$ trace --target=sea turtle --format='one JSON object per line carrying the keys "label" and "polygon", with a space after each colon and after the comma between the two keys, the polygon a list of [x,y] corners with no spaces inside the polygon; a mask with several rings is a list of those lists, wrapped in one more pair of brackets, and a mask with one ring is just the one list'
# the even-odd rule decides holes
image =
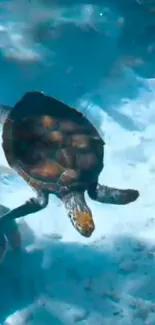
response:
{"label": "sea turtle", "polygon": [[73,225],[82,236],[90,237],[95,227],[91,211],[88,206],[85,200],[84,194],[86,189],[90,198],[101,203],[117,204],[121,205],[129,203],[136,200],[140,194],[137,190],[112,188],[98,184],[99,175],[103,168],[104,142],[95,128],[82,113],[52,97],[50,97],[39,91],[32,91],[25,94],[21,99],[11,110],[7,117],[3,126],[3,132],[2,136],[4,152],[9,165],[35,190],[37,196],[31,199],[20,206],[8,212],[1,217],[1,222],[6,220],[23,217],[29,214],[37,212],[45,208],[48,204],[50,193],[54,194],[63,202],[69,217]]}

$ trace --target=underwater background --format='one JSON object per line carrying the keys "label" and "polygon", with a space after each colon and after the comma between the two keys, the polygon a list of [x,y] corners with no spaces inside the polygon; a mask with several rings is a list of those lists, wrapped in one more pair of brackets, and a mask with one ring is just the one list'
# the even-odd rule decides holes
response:
{"label": "underwater background", "polygon": [[[49,205],[45,210],[34,215],[30,215],[18,221],[23,243],[23,251],[19,253],[9,251],[0,267],[0,325],[151,325],[155,325],[155,294],[154,290],[155,276],[155,197],[154,193],[155,175],[155,80],[155,0],[149,0],[105,0],[79,1],[63,0],[8,0],[0,1],[0,104],[8,110],[29,90],[40,90],[65,102],[84,112],[103,136],[106,143],[105,150],[105,167],[100,176],[100,182],[106,184],[123,188],[137,188],[140,192],[140,196],[136,202],[126,206],[99,205],[87,199],[93,212],[96,228],[91,238],[87,239],[80,236],[72,226],[61,204],[55,197],[51,196]],[[0,145],[0,203],[10,208],[18,206],[31,196],[32,191],[19,176],[9,169]]]}

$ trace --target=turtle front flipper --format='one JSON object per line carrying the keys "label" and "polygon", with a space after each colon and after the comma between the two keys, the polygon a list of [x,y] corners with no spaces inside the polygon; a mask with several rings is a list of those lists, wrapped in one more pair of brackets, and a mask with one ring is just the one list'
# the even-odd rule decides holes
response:
{"label": "turtle front flipper", "polygon": [[78,232],[82,235],[86,237],[90,237],[95,228],[95,227],[91,211],[87,205],[84,196],[84,192],[82,191],[74,191],[65,195],[61,198],[64,203],[66,209],[68,213],[68,215],[73,225]]}
{"label": "turtle front flipper", "polygon": [[[34,213],[39,211],[43,209],[47,206],[49,199],[49,194],[41,191],[39,191],[37,192],[37,196],[36,198],[32,198],[30,199],[22,205],[7,212],[0,218],[0,222],[2,225],[3,226],[6,224],[4,223],[14,219],[26,216],[26,215]],[[1,228],[1,224],[0,226]]]}
{"label": "turtle front flipper", "polygon": [[103,203],[120,205],[124,205],[130,203],[134,201],[139,197],[139,193],[137,190],[131,189],[120,189],[106,186],[94,183],[89,187],[88,192],[90,198],[96,201]]}

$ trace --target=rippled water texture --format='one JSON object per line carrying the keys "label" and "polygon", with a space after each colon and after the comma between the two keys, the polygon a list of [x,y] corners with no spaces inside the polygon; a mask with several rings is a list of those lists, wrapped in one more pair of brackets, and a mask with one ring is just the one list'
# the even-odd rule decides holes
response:
{"label": "rippled water texture", "polygon": [[[96,1],[72,1],[32,0],[0,1],[0,103],[13,106],[27,90],[40,90],[69,104],[84,112],[95,125],[106,142],[105,151],[105,167],[100,176],[101,183],[124,188],[137,188],[140,192],[140,197],[136,202],[123,206],[102,205],[93,202],[86,196],[93,213],[96,229],[91,238],[84,238],[75,231],[58,199],[52,196],[48,207],[43,211],[20,220],[18,225],[22,235],[23,252],[17,253],[9,251],[0,267],[0,324],[5,325],[124,325],[155,325],[155,296],[154,292],[155,272],[155,240],[154,231],[155,221],[154,217],[155,205],[154,187],[155,179],[155,164],[154,145],[155,139],[154,80],[155,70],[154,57],[155,1],[122,0]],[[21,178],[8,168],[4,154],[0,145],[0,202],[11,209],[22,203],[32,195],[32,191]]]}

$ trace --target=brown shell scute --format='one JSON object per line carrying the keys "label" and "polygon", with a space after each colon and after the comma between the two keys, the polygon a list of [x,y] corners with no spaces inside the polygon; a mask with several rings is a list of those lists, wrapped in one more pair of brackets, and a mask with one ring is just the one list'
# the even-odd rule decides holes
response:
{"label": "brown shell scute", "polygon": [[37,167],[37,166],[31,169],[30,174],[34,177],[41,178],[47,181],[47,180],[50,181],[50,180],[53,181],[57,180],[57,179],[64,171],[64,169],[59,165],[55,162],[49,161],[45,161],[43,165]]}
{"label": "brown shell scute", "polygon": [[64,167],[62,168],[75,168],[76,157],[73,150],[71,149],[73,148],[68,147],[63,149],[57,150],[55,157],[55,160],[62,166]]}
{"label": "brown shell scute", "polygon": [[[13,109],[5,123],[3,129],[3,147],[8,161],[11,166],[17,166],[17,162],[22,163],[17,168],[20,175],[35,188],[40,187],[53,192],[59,192],[66,187],[74,189],[78,188],[86,188],[91,181],[97,178],[103,166],[103,147],[104,143],[97,131],[89,121],[81,113],[58,101],[56,106],[53,106],[52,98],[44,96],[45,100],[43,105],[35,107],[34,100],[31,107],[27,108],[29,112],[23,110],[24,103],[21,101],[17,104],[19,111],[24,113],[16,120],[14,113],[16,106]],[[12,123],[12,116],[15,117]],[[11,119],[11,125],[9,122]]]}
{"label": "brown shell scute", "polygon": [[51,132],[48,134],[49,141],[56,143],[64,144],[63,143],[65,142],[65,138],[63,133],[59,131],[56,130]]}
{"label": "brown shell scute", "polygon": [[94,169],[98,161],[97,157],[94,153],[88,152],[90,153],[86,153],[77,155],[77,159],[76,164],[78,169],[87,170],[88,170],[94,167]]}
{"label": "brown shell scute", "polygon": [[64,184],[62,185],[67,185],[78,180],[79,176],[79,172],[72,169],[70,169],[66,170],[61,176],[60,179],[60,183]]}
{"label": "brown shell scute", "polygon": [[89,148],[90,143],[90,139],[89,136],[88,136],[84,134],[76,134],[71,137],[72,147],[81,149],[85,149]]}
{"label": "brown shell scute", "polygon": [[41,126],[42,126],[46,129],[52,129],[57,127],[57,123],[56,119],[53,118],[49,116],[43,116],[40,120],[40,122]]}
{"label": "brown shell scute", "polygon": [[83,130],[83,127],[75,122],[68,120],[64,120],[60,122],[60,130],[62,130],[66,132],[78,132],[79,130]]}

